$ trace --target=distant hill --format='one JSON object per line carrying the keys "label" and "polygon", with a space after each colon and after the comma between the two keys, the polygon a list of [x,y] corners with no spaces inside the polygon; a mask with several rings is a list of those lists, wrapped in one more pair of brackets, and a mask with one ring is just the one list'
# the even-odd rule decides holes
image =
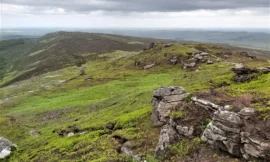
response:
{"label": "distant hill", "polygon": [[233,31],[217,30],[219,29],[213,30],[184,29],[183,30],[179,29],[140,29],[142,30],[136,29],[132,29],[122,30],[118,29],[112,30],[105,30],[107,29],[101,30],[102,29],[94,31],[90,30],[88,31],[95,32],[102,32],[114,34],[126,35],[142,37],[147,37],[163,39],[172,39],[182,41],[194,41],[204,43],[218,43],[229,44],[234,46],[243,47],[254,49],[258,49],[270,51],[270,33],[264,30],[259,32],[249,31],[251,32],[241,31]]}
{"label": "distant hill", "polygon": [[131,51],[139,51],[144,49],[153,39],[111,35],[107,34],[97,34],[77,32],[56,32],[54,33],[50,33],[40,38],[10,40],[1,41],[0,48],[0,57],[3,61],[0,66],[2,66],[0,73],[0,77],[6,74],[12,74],[10,78],[8,79],[7,84],[28,78],[32,76],[41,74],[45,72],[56,70],[67,66],[74,65],[79,65],[89,59],[95,59],[96,55],[100,53],[108,53],[116,50]]}

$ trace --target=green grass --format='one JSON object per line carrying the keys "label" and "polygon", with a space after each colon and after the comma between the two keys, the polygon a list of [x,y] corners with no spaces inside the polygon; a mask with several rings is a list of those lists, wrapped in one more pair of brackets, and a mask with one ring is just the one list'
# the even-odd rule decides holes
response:
{"label": "green grass", "polygon": [[98,85],[93,87],[83,88],[72,90],[65,92],[50,94],[46,94],[46,92],[42,95],[33,97],[29,100],[20,105],[11,111],[12,113],[15,112],[25,113],[26,112],[30,113],[33,112],[38,112],[46,110],[51,110],[66,107],[91,105],[89,104],[100,102],[111,97],[118,96],[128,96],[133,93],[140,93],[146,91],[150,91],[155,88],[157,88],[163,85],[168,85],[172,80],[170,76],[165,74],[155,74],[141,77],[133,77],[121,80],[116,81],[112,81],[108,83],[102,85]]}
{"label": "green grass", "polygon": [[[172,55],[177,55],[187,60],[187,52],[192,52],[197,45],[176,45],[163,49],[159,45],[155,48],[141,53],[137,52],[115,51],[110,53],[94,54],[94,58],[87,61],[86,66],[86,75],[78,77],[63,84],[58,84],[59,81],[76,77],[79,70],[76,66],[71,66],[31,78],[14,85],[7,86],[0,89],[0,98],[17,96],[4,104],[0,105],[0,131],[0,135],[9,138],[21,148],[10,157],[9,161],[56,161],[122,161],[129,158],[117,152],[121,145],[112,137],[116,135],[128,139],[127,143],[132,149],[135,154],[146,154],[149,161],[158,161],[154,157],[154,151],[159,135],[160,128],[154,127],[151,118],[152,107],[151,100],[153,90],[162,86],[167,86],[171,85],[184,87],[189,92],[194,93],[215,88],[223,82],[228,82],[231,86],[219,88],[237,95],[256,91],[269,94],[270,89],[265,86],[269,84],[269,75],[260,75],[258,79],[249,83],[237,84],[232,82],[233,73],[230,69],[234,66],[223,62],[210,65],[204,64],[200,66],[200,71],[190,70],[183,70],[180,65],[169,65],[168,61]],[[171,147],[175,157],[185,156],[200,145],[200,141],[196,138],[191,140],[183,141]],[[74,128],[88,132],[83,135],[76,135],[72,137],[61,137],[57,134],[62,130],[68,130]],[[140,67],[134,67],[134,62],[139,61],[159,63],[154,67],[145,71]],[[42,136],[32,137],[29,132],[33,129],[39,131]],[[246,60],[248,65],[265,65],[259,62]],[[105,127],[109,123],[115,123],[114,130],[109,130]],[[171,114],[176,117],[181,117],[186,114],[179,112]],[[264,113],[269,109],[262,107],[258,110]],[[208,46],[200,45],[199,48],[212,49]],[[92,81],[86,81],[85,77],[92,77]],[[33,93],[28,92],[34,90],[39,90]],[[211,50],[217,52],[216,48]],[[49,87],[44,88],[45,84]]]}

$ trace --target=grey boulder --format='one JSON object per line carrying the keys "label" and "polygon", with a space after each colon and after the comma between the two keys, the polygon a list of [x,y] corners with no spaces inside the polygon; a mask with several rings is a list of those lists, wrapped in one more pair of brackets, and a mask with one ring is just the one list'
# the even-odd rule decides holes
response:
{"label": "grey boulder", "polygon": [[17,149],[17,145],[13,144],[12,142],[7,139],[3,137],[0,137],[0,159],[3,159],[9,156],[12,152],[12,151]]}

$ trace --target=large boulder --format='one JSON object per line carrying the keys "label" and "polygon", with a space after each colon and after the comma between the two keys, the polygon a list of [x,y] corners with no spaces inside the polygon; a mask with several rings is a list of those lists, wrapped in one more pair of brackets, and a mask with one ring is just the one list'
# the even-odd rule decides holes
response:
{"label": "large boulder", "polygon": [[158,89],[157,89],[153,92],[152,103],[153,107],[152,116],[152,120],[154,121],[154,125],[158,126],[159,125],[164,125],[168,123],[169,121],[171,112],[173,111],[179,102],[183,101],[189,94],[185,92],[184,88],[180,87],[171,86],[169,87],[162,87]]}
{"label": "large boulder", "polygon": [[13,144],[12,142],[7,139],[3,137],[0,137],[0,159],[3,159],[9,156],[12,152],[12,151],[17,149],[17,145]]}

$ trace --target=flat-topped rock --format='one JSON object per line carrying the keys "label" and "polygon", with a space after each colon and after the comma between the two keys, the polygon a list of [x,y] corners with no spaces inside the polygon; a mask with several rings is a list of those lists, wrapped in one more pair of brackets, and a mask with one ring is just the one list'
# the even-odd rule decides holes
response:
{"label": "flat-topped rock", "polygon": [[185,92],[184,88],[180,87],[172,86],[168,87],[162,87],[158,89],[157,89],[153,92],[152,103],[153,107],[152,116],[152,120],[154,121],[154,125],[163,125],[169,122],[171,112],[175,109],[175,106],[179,103],[184,100],[184,98],[188,96],[189,94]]}

